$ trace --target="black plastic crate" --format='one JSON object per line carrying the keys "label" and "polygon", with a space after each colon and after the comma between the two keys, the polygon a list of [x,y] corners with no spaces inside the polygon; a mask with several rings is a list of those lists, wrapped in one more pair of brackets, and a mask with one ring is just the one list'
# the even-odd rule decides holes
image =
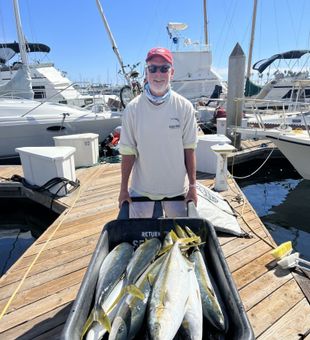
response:
{"label": "black plastic crate", "polygon": [[254,339],[254,334],[235,286],[230,272],[220,246],[213,226],[204,219],[190,217],[169,219],[171,218],[160,218],[120,219],[128,214],[125,208],[119,216],[119,219],[109,222],[105,225],[83,280],[76,299],[72,307],[62,334],[62,339],[71,340],[79,340],[82,329],[91,310],[100,266],[105,256],[118,244],[125,241],[137,246],[141,242],[148,238],[158,237],[162,240],[166,233],[170,231],[176,223],[181,226],[188,226],[206,242],[204,249],[208,267],[216,283],[222,301],[226,309],[226,313],[228,317],[228,329],[226,334],[219,339],[227,339],[231,340],[235,339],[246,340]]}

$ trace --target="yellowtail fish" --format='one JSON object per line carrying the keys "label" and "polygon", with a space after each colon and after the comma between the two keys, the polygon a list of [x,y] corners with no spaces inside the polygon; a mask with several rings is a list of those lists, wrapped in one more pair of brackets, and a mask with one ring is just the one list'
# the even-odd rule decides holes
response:
{"label": "yellowtail fish", "polygon": [[[203,257],[198,246],[192,253],[189,258],[195,265],[195,271],[197,279],[199,284],[201,296],[204,317],[215,327],[221,331],[225,331],[228,327],[227,322],[219,302],[219,299],[216,294],[211,280],[211,276],[207,268]],[[189,227],[185,227],[186,231],[190,237],[194,237],[195,235]]]}
{"label": "yellowtail fish", "polygon": [[98,282],[96,286],[95,305],[101,305],[107,296],[123,274],[128,264],[131,259],[134,252],[133,246],[128,243],[124,242],[115,247],[105,258],[102,263],[99,271],[98,278]]}
{"label": "yellowtail fish", "polygon": [[202,303],[203,313],[206,319],[214,326],[221,331],[225,331],[227,326],[226,323],[225,318],[211,282],[208,271],[201,253],[199,250],[194,250],[189,258],[195,265],[195,271],[196,275],[199,285]]}
{"label": "yellowtail fish", "polygon": [[96,340],[100,339],[109,331],[111,327],[110,323],[114,318],[117,311],[115,309],[111,309],[111,307],[117,298],[121,293],[124,286],[124,279],[118,281],[118,282],[109,294],[108,294],[100,307],[100,309],[98,310],[93,309],[88,318],[83,328],[82,333],[81,340],[83,337],[86,333],[86,340]]}
{"label": "yellowtail fish", "polygon": [[186,304],[186,311],[182,322],[181,329],[182,329],[181,333],[183,336],[182,338],[194,340],[201,340],[203,336],[203,315],[201,298],[199,286],[196,276],[195,271],[190,271],[190,280],[189,293],[189,297]]}
{"label": "yellowtail fish", "polygon": [[119,308],[117,314],[114,319],[109,337],[109,340],[118,340],[133,339],[137,334],[142,326],[149,297],[152,287],[152,285],[156,277],[167,254],[164,255],[156,259],[145,271],[137,281],[135,285],[144,295],[144,299],[141,299],[135,296],[128,294]]}
{"label": "yellowtail fish", "polygon": [[183,320],[186,309],[186,303],[189,296],[189,292],[188,288],[190,283],[190,277],[189,273],[194,267],[186,261],[180,250],[178,241],[176,242],[168,254],[159,272],[154,284],[148,306],[148,326],[150,338],[154,340],[171,340],[177,332]]}
{"label": "yellowtail fish", "polygon": [[135,282],[144,271],[155,258],[161,248],[161,244],[160,240],[156,238],[152,238],[147,240],[138,247],[135,252],[126,269],[126,283],[129,284],[135,283]]}

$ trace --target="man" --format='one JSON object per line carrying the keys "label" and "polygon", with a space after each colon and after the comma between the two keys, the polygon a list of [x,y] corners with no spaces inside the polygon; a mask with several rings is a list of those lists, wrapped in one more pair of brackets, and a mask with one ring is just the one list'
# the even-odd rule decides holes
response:
{"label": "man", "polygon": [[[197,142],[197,126],[193,106],[188,100],[171,90],[170,83],[174,73],[172,53],[165,48],[158,47],[150,50],[147,55],[146,62],[146,81],[143,93],[128,104],[123,114],[120,144],[120,152],[122,156],[121,172],[122,176],[119,198],[120,205],[125,201],[129,201],[131,208],[131,217],[151,217],[154,203],[141,205],[139,201],[132,204],[130,196],[145,196],[153,200],[160,200],[185,195],[185,202],[192,200],[197,205],[196,178],[196,165],[195,150]],[[163,203],[167,217],[185,216],[186,212],[184,201],[180,202],[167,201]],[[128,184],[131,171],[132,175],[130,190]]]}

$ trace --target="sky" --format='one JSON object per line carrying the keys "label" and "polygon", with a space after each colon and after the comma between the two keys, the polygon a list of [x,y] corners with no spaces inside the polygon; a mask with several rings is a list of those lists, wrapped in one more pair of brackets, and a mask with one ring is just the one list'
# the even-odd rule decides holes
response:
{"label": "sky", "polygon": [[[23,30],[28,41],[47,44],[51,49],[50,54],[34,53],[31,58],[45,62],[53,62],[57,68],[65,72],[72,81],[83,81],[107,83],[123,83],[124,79],[118,72],[120,68],[98,10],[95,0],[19,0],[20,11]],[[181,33],[184,38],[189,38],[194,42],[204,42],[203,0],[154,0],[149,2],[140,0],[101,0],[101,4],[124,63],[131,65],[141,61],[141,71],[147,50],[155,46],[161,46],[173,49],[177,48],[168,37],[166,26],[168,22],[177,22],[186,23],[189,27]],[[258,0],[256,27],[252,63],[277,53],[295,49],[310,49],[310,0]],[[213,57],[212,67],[226,80],[229,57],[236,43],[240,44],[246,56],[248,55],[253,7],[253,0],[207,0],[208,32],[210,47]],[[16,41],[17,37],[13,7],[13,0],[0,0],[0,43]],[[183,48],[180,43],[179,50]]]}

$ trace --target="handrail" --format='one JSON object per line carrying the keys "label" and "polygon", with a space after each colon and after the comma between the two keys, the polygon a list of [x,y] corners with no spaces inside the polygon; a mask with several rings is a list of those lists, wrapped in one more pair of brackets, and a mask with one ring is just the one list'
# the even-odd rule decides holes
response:
{"label": "handrail", "polygon": [[[244,112],[247,113],[252,113],[256,120],[259,128],[266,129],[264,118],[269,116],[267,115],[277,114],[279,118],[279,126],[287,126],[287,120],[290,116],[294,115],[301,116],[304,125],[308,135],[310,137],[309,123],[306,118],[306,113],[310,114],[310,102],[305,102],[286,100],[270,100],[258,99],[236,98],[235,102],[243,102]],[[268,108],[274,107],[279,109],[273,109],[270,113],[270,109],[265,110],[265,106],[270,107]],[[262,108],[261,109],[262,104],[267,104]]]}

